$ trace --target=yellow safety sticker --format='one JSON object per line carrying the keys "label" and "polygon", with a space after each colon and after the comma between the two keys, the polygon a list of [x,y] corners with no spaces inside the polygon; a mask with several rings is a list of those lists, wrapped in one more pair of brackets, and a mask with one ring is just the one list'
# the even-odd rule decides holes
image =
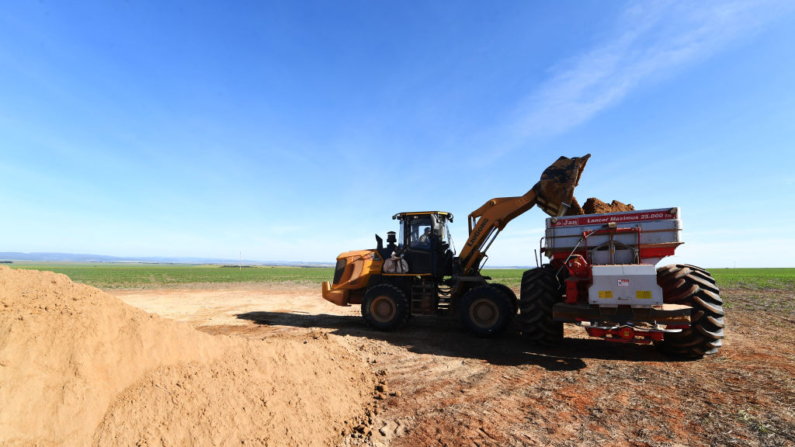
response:
{"label": "yellow safety sticker", "polygon": [[613,292],[611,291],[599,291],[598,294],[599,298],[602,299],[612,299],[613,297]]}
{"label": "yellow safety sticker", "polygon": [[652,292],[650,291],[636,291],[636,299],[651,299],[652,297]]}

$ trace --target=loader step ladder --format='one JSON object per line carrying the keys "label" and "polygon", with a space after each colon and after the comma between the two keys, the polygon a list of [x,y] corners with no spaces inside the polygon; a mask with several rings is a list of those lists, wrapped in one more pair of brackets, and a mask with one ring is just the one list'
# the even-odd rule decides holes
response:
{"label": "loader step ladder", "polygon": [[439,286],[437,290],[438,296],[437,315],[450,315],[448,313],[451,309],[451,297],[452,287]]}

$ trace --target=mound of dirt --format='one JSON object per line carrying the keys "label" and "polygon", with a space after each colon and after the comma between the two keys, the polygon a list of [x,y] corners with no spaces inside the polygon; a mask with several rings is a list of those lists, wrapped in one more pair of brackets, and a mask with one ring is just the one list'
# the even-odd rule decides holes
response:
{"label": "mound of dirt", "polygon": [[634,211],[635,207],[631,204],[627,204],[614,200],[609,204],[597,198],[588,198],[583,206],[580,205],[576,198],[573,198],[571,206],[566,214],[568,216],[588,214],[598,214],[619,212]]}
{"label": "mound of dirt", "polygon": [[72,283],[66,276],[47,272],[16,270],[1,266],[0,275],[0,445],[228,445],[234,444],[285,445],[335,445],[344,421],[358,418],[372,396],[374,379],[362,360],[342,345],[325,337],[255,341],[204,334],[186,325],[161,318],[132,307],[95,288]]}
{"label": "mound of dirt", "polygon": [[635,210],[634,206],[630,204],[624,204],[618,201],[614,200],[609,204],[602,201],[596,198],[588,198],[582,208],[585,214],[598,214],[618,212],[631,211]]}

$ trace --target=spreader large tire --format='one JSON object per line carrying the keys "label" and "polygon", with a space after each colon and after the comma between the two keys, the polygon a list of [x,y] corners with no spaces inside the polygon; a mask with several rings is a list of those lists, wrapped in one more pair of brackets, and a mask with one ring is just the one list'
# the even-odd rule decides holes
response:
{"label": "spreader large tire", "polygon": [[707,271],[699,267],[685,264],[663,266],[657,270],[657,281],[663,290],[663,299],[665,303],[686,305],[692,307],[691,314],[691,327],[679,333],[665,334],[663,341],[655,343],[662,352],[672,355],[689,358],[699,358],[717,353],[722,344],[725,326],[723,304],[716,282]]}
{"label": "spreader large tire", "polygon": [[465,294],[461,300],[459,307],[459,315],[463,324],[468,330],[476,335],[483,337],[495,336],[505,331],[512,319],[515,312],[510,299],[500,288],[493,285],[482,285],[472,289]]}
{"label": "spreader large tire", "polygon": [[525,271],[522,278],[518,321],[523,338],[527,341],[534,344],[551,345],[559,343],[563,338],[563,323],[553,321],[553,306],[557,303],[562,301],[562,294],[559,287],[559,283],[553,270],[549,268],[538,268]]}
{"label": "spreader large tire", "polygon": [[373,287],[366,293],[362,301],[361,307],[362,315],[366,322],[372,327],[378,330],[385,331],[391,331],[396,329],[405,324],[409,317],[410,312],[409,305],[404,293],[395,286],[387,284],[382,284]]}

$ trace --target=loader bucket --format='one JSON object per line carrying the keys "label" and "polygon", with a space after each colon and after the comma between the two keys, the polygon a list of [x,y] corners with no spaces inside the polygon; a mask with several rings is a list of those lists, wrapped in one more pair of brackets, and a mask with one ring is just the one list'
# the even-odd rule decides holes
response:
{"label": "loader bucket", "polygon": [[539,182],[535,185],[534,189],[537,195],[537,205],[551,217],[563,216],[571,205],[574,194],[574,190],[578,184],[582,172],[591,154],[587,154],[583,157],[575,157],[571,158],[561,157],[544,171]]}

